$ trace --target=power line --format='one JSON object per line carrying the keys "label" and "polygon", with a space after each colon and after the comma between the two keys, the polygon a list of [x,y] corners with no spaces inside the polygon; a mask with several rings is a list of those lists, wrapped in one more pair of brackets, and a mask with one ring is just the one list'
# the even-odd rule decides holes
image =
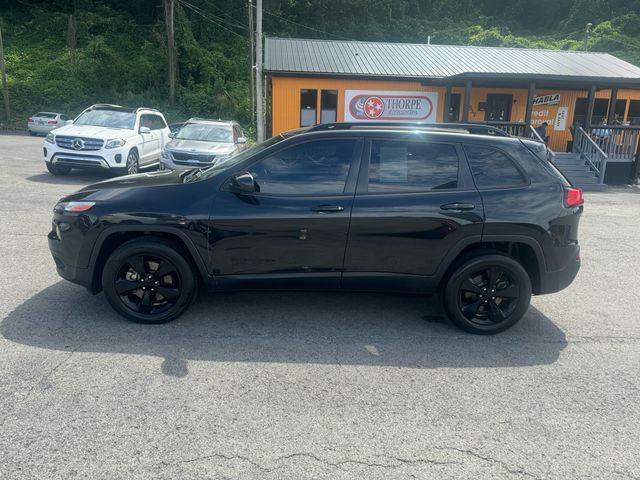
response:
{"label": "power line", "polygon": [[271,12],[264,10],[264,14],[265,13],[273,17],[279,18],[281,20],[310,30],[340,39],[345,40],[353,40],[353,39],[337,35],[321,30],[293,21],[281,16]]}
{"label": "power line", "polygon": [[243,39],[244,41],[245,37],[239,34],[228,28],[218,21],[213,19],[207,14],[202,11],[184,0],[177,0],[180,4],[197,13],[204,18],[214,24],[230,33]]}
{"label": "power line", "polygon": [[184,0],[179,0],[179,1],[192,9],[203,16],[208,17],[209,20],[219,22],[228,26],[248,30],[248,27],[244,25],[229,21],[209,12],[207,12],[203,9]]}

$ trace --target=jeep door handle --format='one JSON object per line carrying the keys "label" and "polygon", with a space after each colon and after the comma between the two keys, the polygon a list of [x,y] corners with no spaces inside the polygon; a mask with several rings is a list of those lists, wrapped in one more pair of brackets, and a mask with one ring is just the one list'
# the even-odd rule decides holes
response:
{"label": "jeep door handle", "polygon": [[312,207],[311,206],[311,211],[317,212],[320,213],[332,213],[341,212],[345,210],[344,207],[335,205],[320,205]]}
{"label": "jeep door handle", "polygon": [[475,205],[471,203],[461,203],[456,202],[452,203],[446,204],[440,207],[441,210],[452,211],[467,211],[475,209]]}

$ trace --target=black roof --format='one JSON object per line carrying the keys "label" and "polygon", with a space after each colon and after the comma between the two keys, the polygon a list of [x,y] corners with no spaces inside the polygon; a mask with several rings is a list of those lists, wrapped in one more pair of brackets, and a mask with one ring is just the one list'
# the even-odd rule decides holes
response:
{"label": "black roof", "polygon": [[268,37],[265,44],[264,70],[268,73],[277,74],[311,76],[330,76],[415,79],[437,81],[462,81],[466,79],[538,80],[550,82],[583,82],[611,86],[640,86],[640,68],[607,53],[496,47],[463,46],[300,39],[291,39]]}

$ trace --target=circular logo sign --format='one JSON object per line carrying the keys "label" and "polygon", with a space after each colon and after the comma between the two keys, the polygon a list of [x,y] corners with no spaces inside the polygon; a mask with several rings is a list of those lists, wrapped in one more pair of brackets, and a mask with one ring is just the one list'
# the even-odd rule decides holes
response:
{"label": "circular logo sign", "polygon": [[366,99],[364,106],[364,111],[365,115],[369,118],[379,118],[384,112],[384,104],[380,97],[373,96]]}

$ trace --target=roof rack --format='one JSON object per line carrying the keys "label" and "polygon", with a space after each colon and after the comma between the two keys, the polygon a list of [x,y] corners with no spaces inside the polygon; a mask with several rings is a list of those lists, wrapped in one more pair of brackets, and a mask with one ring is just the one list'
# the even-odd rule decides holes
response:
{"label": "roof rack", "polygon": [[363,128],[372,127],[376,128],[383,127],[412,128],[424,130],[442,131],[443,130],[456,130],[472,134],[500,136],[507,137],[512,136],[500,128],[485,124],[463,123],[429,123],[429,124],[418,122],[333,122],[311,126],[306,132],[311,132],[333,130],[345,130],[353,128]]}

